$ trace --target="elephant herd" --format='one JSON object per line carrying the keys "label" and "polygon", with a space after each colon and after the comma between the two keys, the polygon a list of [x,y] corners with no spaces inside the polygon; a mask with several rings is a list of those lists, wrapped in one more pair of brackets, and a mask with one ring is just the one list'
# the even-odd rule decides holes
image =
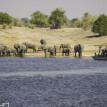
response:
{"label": "elephant herd", "polygon": [[[21,44],[14,44],[14,47],[12,48],[9,47],[4,45],[1,43],[0,44],[0,57],[5,56],[13,56],[11,55],[15,56],[24,57],[26,52],[27,52],[28,49],[32,49],[34,53],[35,51],[35,53],[37,52],[36,47],[37,46],[33,43],[25,42]],[[46,41],[45,39],[41,39],[40,42],[41,46],[38,47],[38,52],[40,51],[44,51],[45,57],[45,58],[47,57],[47,53],[51,54],[50,55],[50,57],[52,57],[56,56],[58,50],[61,51],[63,57],[64,55],[66,56],[70,56],[71,54],[71,45],[69,44],[61,44],[59,47],[55,45],[51,46],[48,46]],[[74,50],[75,56],[76,58],[76,53],[80,54],[79,55],[80,58],[82,56],[82,52],[84,48],[85,47],[81,44],[78,44],[74,46]]]}

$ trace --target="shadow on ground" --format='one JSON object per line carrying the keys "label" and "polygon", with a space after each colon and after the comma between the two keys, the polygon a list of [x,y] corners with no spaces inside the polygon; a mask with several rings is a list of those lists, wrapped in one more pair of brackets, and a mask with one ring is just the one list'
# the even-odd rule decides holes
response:
{"label": "shadow on ground", "polygon": [[86,38],[89,38],[100,37],[99,35],[93,35],[89,36],[86,36]]}

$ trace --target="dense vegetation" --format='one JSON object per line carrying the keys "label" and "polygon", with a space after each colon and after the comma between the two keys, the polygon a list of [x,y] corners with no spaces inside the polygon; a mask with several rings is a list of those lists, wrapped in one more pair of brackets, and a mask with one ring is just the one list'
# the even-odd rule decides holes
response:
{"label": "dense vegetation", "polygon": [[104,36],[107,35],[107,16],[103,14],[104,15],[100,15],[96,21],[94,22],[93,26],[92,31],[96,33],[99,33],[100,36]]}
{"label": "dense vegetation", "polygon": [[51,26],[51,28],[56,29],[61,28],[62,25],[66,24],[68,20],[65,14],[65,11],[61,9],[57,8],[57,9],[52,11],[50,17],[49,18],[49,22]]}
{"label": "dense vegetation", "polygon": [[0,27],[0,28],[4,29],[8,27],[8,28],[12,28],[12,26],[16,26],[21,27],[21,26],[28,27],[34,29],[35,27],[39,27],[48,28],[46,27],[53,29],[58,29],[62,27],[63,26],[65,26],[75,28],[81,28],[86,31],[87,30],[91,30],[96,33],[99,33],[100,36],[105,35],[107,35],[107,16],[103,14],[98,17],[90,15],[88,12],[84,13],[84,15],[80,18],[75,18],[71,20],[69,20],[65,14],[65,11],[63,9],[57,8],[56,9],[52,11],[50,15],[47,15],[39,11],[37,11],[31,14],[31,19],[29,19],[25,17],[26,18],[20,18],[22,19],[12,17],[7,13],[0,12],[0,25],[2,25],[2,27]]}

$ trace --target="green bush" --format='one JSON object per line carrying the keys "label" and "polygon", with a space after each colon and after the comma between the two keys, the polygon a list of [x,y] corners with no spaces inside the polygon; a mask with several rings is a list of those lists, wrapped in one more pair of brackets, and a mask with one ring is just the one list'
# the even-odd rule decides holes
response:
{"label": "green bush", "polygon": [[12,25],[15,26],[19,27],[23,26],[22,21],[18,18],[13,18],[12,21]]}
{"label": "green bush", "polygon": [[36,27],[32,24],[29,24],[29,28],[34,29]]}
{"label": "green bush", "polygon": [[65,11],[59,8],[56,8],[56,9],[52,11],[50,16],[49,19],[49,23],[51,26],[51,28],[55,29],[62,28],[60,27],[68,22],[68,20],[65,14]]}
{"label": "green bush", "polygon": [[1,12],[0,13],[0,24],[7,23],[5,24],[10,24],[12,22],[12,18],[9,14]]}
{"label": "green bush", "polygon": [[25,17],[26,18],[21,18],[22,25],[26,27],[29,27],[30,21],[29,19]]}
{"label": "green bush", "polygon": [[35,12],[31,15],[32,19],[31,18],[31,23],[34,24],[39,27],[48,27],[48,16],[43,13],[39,12],[41,11],[37,11]]}
{"label": "green bush", "polygon": [[70,27],[75,28],[81,28],[81,20],[77,18],[75,18],[71,20],[70,23]]}
{"label": "green bush", "polygon": [[100,36],[104,36],[107,35],[107,16],[103,14],[104,15],[100,15],[96,21],[95,21],[93,25],[92,30],[94,33],[99,33]]}
{"label": "green bush", "polygon": [[9,29],[12,29],[12,24],[9,24],[8,28],[9,26]]}
{"label": "green bush", "polygon": [[3,23],[1,28],[4,29],[6,29],[7,25],[8,24]]}
{"label": "green bush", "polygon": [[84,12],[84,16],[82,18],[81,23],[81,27],[85,30],[91,30],[93,26],[93,24],[97,18],[95,16],[91,16],[90,14],[86,12],[85,14]]}

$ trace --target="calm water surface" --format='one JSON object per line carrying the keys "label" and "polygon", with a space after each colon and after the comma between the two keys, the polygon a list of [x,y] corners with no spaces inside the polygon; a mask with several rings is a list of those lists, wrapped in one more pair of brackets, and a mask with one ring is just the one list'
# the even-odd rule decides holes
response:
{"label": "calm water surface", "polygon": [[8,102],[10,103],[10,107],[106,107],[107,105],[107,62],[105,61],[96,61],[90,58],[81,58],[83,59],[75,58],[23,58],[8,58],[2,57],[4,58],[0,58],[0,104],[5,103],[3,102]]}

